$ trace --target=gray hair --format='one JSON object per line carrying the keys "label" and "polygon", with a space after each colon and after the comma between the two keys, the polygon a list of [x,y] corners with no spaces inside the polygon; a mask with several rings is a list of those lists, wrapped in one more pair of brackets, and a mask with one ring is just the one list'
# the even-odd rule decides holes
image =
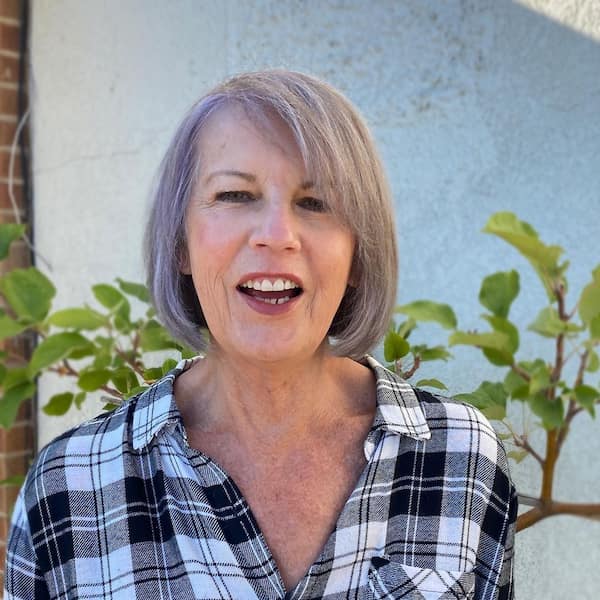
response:
{"label": "gray hair", "polygon": [[206,323],[190,275],[181,273],[181,261],[186,251],[185,215],[199,169],[198,140],[205,122],[215,110],[232,105],[241,106],[251,120],[269,120],[276,116],[286,124],[294,136],[311,179],[321,189],[336,197],[332,205],[337,217],[349,227],[356,240],[350,284],[328,331],[332,353],[359,359],[373,349],[388,328],[396,296],[398,264],[391,196],[383,169],[368,128],[357,111],[345,97],[330,85],[312,76],[287,70],[268,70],[238,75],[218,85],[199,100],[186,115],[177,130],[159,168],[145,240],[147,284],[159,318],[174,337],[193,349],[202,352],[207,350]]}

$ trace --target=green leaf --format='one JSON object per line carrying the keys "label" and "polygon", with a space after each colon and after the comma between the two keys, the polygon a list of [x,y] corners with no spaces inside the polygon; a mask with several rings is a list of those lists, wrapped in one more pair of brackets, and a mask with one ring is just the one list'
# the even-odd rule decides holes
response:
{"label": "green leaf", "polygon": [[518,330],[511,322],[504,318],[493,315],[482,315],[483,318],[488,321],[495,331],[506,335],[508,339],[507,347],[503,349],[491,348],[483,348],[483,352],[487,359],[493,364],[499,366],[509,366],[513,364],[514,360],[514,354],[518,350],[519,344],[519,334]]}
{"label": "green leaf", "polygon": [[575,398],[578,404],[584,408],[593,416],[595,416],[595,405],[600,399],[600,390],[587,385],[578,385],[574,390]]}
{"label": "green leaf", "polygon": [[19,319],[32,323],[42,321],[50,310],[51,302],[56,292],[52,283],[34,266],[27,269],[14,269],[10,271],[0,279],[0,290]]}
{"label": "green leaf", "polygon": [[129,391],[124,397],[124,401],[134,396],[143,392],[148,389],[149,385],[137,385],[139,386],[132,387]]}
{"label": "green leaf", "polygon": [[504,380],[504,387],[507,393],[514,399],[525,399],[529,394],[529,385],[527,381],[517,373],[515,373],[511,368],[508,372]]}
{"label": "green leaf", "polygon": [[120,322],[116,325],[119,330],[124,329],[126,324],[129,324],[130,318],[130,305],[127,299],[119,290],[112,286],[107,284],[98,284],[91,287],[95,297],[101,305],[110,310]]}
{"label": "green leaf", "polygon": [[3,381],[3,388],[6,390],[26,382],[31,382],[32,380],[29,376],[28,372],[27,367],[16,367],[18,368],[7,369]]}
{"label": "green leaf", "polygon": [[550,367],[542,362],[531,374],[531,378],[529,384],[529,395],[534,396],[548,388],[551,383],[551,374]]}
{"label": "green leaf", "polygon": [[153,382],[159,379],[163,376],[163,372],[162,368],[158,367],[150,368],[144,370],[143,375],[144,381],[149,382]]}
{"label": "green leaf", "polygon": [[482,348],[502,351],[510,353],[510,349],[512,346],[511,341],[508,335],[501,332],[473,333],[458,331],[449,336],[449,345],[467,345]]}
{"label": "green leaf", "polygon": [[67,413],[73,402],[74,394],[70,392],[66,392],[52,396],[46,405],[42,409],[45,414],[52,416],[61,416]]}
{"label": "green leaf", "polygon": [[540,311],[534,322],[529,325],[528,329],[548,338],[554,338],[561,334],[572,335],[583,330],[583,328],[573,323],[561,320],[557,311],[554,307],[546,307]]}
{"label": "green leaf", "polygon": [[13,475],[0,481],[0,486],[20,486],[24,483],[25,479],[25,475],[20,474],[16,475]]}
{"label": "green leaf", "polygon": [[593,270],[593,281],[583,289],[578,304],[579,314],[583,322],[588,326],[594,318],[600,315],[600,265]]}
{"label": "green leaf", "polygon": [[111,371],[104,369],[90,369],[81,373],[77,383],[81,389],[87,392],[91,392],[99,389],[107,383],[111,377]]}
{"label": "green leaf", "polygon": [[99,303],[106,308],[112,311],[127,301],[123,294],[113,286],[106,284],[97,284],[92,287],[93,294]]}
{"label": "green leaf", "polygon": [[0,340],[2,340],[13,337],[21,333],[27,329],[29,325],[20,323],[10,318],[5,312],[0,309]]}
{"label": "green leaf", "polygon": [[63,328],[70,328],[80,330],[94,330],[107,324],[107,320],[103,315],[90,308],[87,307],[83,308],[70,308],[58,311],[49,316],[47,320],[48,324]]}
{"label": "green leaf", "polygon": [[531,409],[534,414],[541,418],[543,427],[548,430],[554,429],[562,424],[564,417],[564,411],[563,404],[560,398],[552,400],[547,399],[543,392],[537,395],[529,398],[529,404]]}
{"label": "green leaf", "polygon": [[73,401],[77,409],[80,409],[86,397],[86,393],[84,392],[78,392],[74,397]]}
{"label": "green leaf", "polygon": [[127,367],[121,367],[113,371],[111,375],[111,379],[118,391],[122,394],[126,394],[133,388],[139,385],[139,382],[136,375],[133,370]]}
{"label": "green leaf", "polygon": [[7,369],[5,365],[1,363],[0,364],[0,384],[2,384],[4,382],[6,374],[7,374]]}
{"label": "green leaf", "polygon": [[144,285],[137,283],[130,282],[117,278],[118,285],[123,292],[131,296],[135,297],[141,301],[147,304],[150,302],[150,298],[148,290]]}
{"label": "green leaf", "polygon": [[167,358],[163,363],[161,368],[162,370],[162,375],[165,375],[177,366],[178,362],[174,359],[170,358]]}
{"label": "green leaf", "polygon": [[522,462],[529,454],[530,453],[526,450],[514,450],[507,452],[507,456],[515,461],[517,464]]}
{"label": "green leaf", "polygon": [[443,346],[428,347],[423,345],[419,346],[412,346],[411,348],[414,354],[419,357],[421,361],[425,361],[442,360],[446,361],[452,357],[451,353]]}
{"label": "green leaf", "polygon": [[600,367],[600,360],[598,355],[595,351],[591,350],[589,353],[587,362],[585,370],[589,372],[597,372]]}
{"label": "green leaf", "polygon": [[21,224],[3,223],[0,226],[0,260],[4,260],[8,257],[10,250],[10,245],[16,240],[23,236],[26,229],[26,225]]}
{"label": "green leaf", "polygon": [[23,401],[29,399],[34,395],[36,388],[35,383],[28,381],[24,381],[9,388],[5,386],[5,393],[0,399],[0,426],[7,428],[11,426],[15,419],[20,405]]}
{"label": "green leaf", "polygon": [[198,356],[198,352],[192,349],[188,348],[184,346],[179,346],[179,349],[181,354],[181,358],[184,359],[193,358]]}
{"label": "green leaf", "polygon": [[421,379],[416,383],[416,387],[430,387],[442,390],[447,390],[448,388],[442,382],[437,379]]}
{"label": "green leaf", "polygon": [[28,369],[31,377],[34,377],[41,370],[59,361],[68,357],[72,352],[86,347],[91,344],[86,338],[79,334],[74,332],[62,332],[50,336],[45,339],[38,345],[33,353]]}
{"label": "green leaf", "polygon": [[405,305],[397,306],[394,312],[405,314],[416,321],[421,321],[436,322],[446,329],[455,329],[457,325],[456,317],[452,309],[449,305],[424,300],[420,300]]}
{"label": "green leaf", "polygon": [[550,299],[554,299],[553,287],[559,283],[565,283],[563,275],[569,263],[558,264],[559,259],[564,250],[558,246],[548,246],[540,240],[536,231],[527,223],[518,219],[512,212],[499,212],[491,216],[484,228],[484,232],[496,235],[511,245],[523,255],[530,263],[540,278]]}
{"label": "green leaf", "polygon": [[483,412],[486,417],[493,420],[502,420],[506,415],[506,406],[507,394],[504,388],[503,384],[484,381],[474,392],[455,395],[456,400],[464,401],[474,406]]}
{"label": "green leaf", "polygon": [[591,339],[594,340],[600,341],[600,314],[593,318],[592,318],[589,324]]}
{"label": "green leaf", "polygon": [[402,337],[406,339],[408,338],[417,325],[415,319],[410,318],[398,325],[396,332]]}
{"label": "green leaf", "polygon": [[107,368],[111,365],[112,357],[110,353],[103,350],[99,350],[101,351],[96,351],[95,357],[92,363],[92,367],[96,369],[103,369]]}
{"label": "green leaf", "polygon": [[97,350],[90,341],[89,345],[74,349],[69,355],[68,358],[75,360],[78,360],[92,356],[95,356]]}
{"label": "green leaf", "polygon": [[147,352],[172,349],[177,347],[177,345],[163,326],[154,320],[150,320],[145,325],[140,332],[140,345],[143,351]]}
{"label": "green leaf", "polygon": [[480,303],[498,317],[506,319],[509,313],[510,307],[519,292],[519,275],[517,271],[513,270],[506,272],[498,272],[487,277],[483,280],[479,295],[479,299]]}
{"label": "green leaf", "polygon": [[386,335],[384,341],[384,357],[386,361],[393,362],[405,356],[410,351],[410,344],[401,336],[391,329]]}

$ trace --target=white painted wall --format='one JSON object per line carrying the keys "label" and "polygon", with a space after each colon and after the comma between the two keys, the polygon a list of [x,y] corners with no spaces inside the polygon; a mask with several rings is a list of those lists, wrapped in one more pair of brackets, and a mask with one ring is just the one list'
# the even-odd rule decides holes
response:
{"label": "white painted wall", "polygon": [[[60,307],[92,301],[89,285],[117,277],[142,280],[140,244],[147,211],[147,194],[153,173],[181,114],[208,86],[232,72],[279,65],[314,72],[341,88],[364,112],[380,144],[395,195],[402,258],[399,301],[429,298],[453,304],[463,328],[483,326],[472,317],[481,311],[476,298],[483,275],[515,266],[521,270],[525,289],[515,304],[513,317],[521,324],[530,322],[545,300],[526,263],[499,241],[478,232],[494,210],[512,210],[535,225],[544,240],[564,246],[571,261],[571,290],[581,289],[600,258],[600,13],[595,0],[529,0],[517,3],[506,0],[291,1],[34,0],[32,17],[33,147],[37,249],[51,264]],[[521,600],[594,599],[600,597],[599,549],[600,523],[559,516],[517,535],[517,594]],[[599,424],[582,415],[559,464],[556,496],[565,500],[593,502],[600,500]],[[492,367],[484,368],[473,351],[457,351],[458,360],[431,372],[449,383],[453,392],[470,390],[482,378],[499,376]],[[98,404],[59,420],[40,417],[40,444],[100,409]],[[539,477],[535,464],[527,462],[512,470],[520,491],[535,493]],[[63,384],[46,378],[41,383],[41,402]],[[544,345],[532,336],[523,340],[523,354]],[[428,333],[443,339],[434,327]]]}

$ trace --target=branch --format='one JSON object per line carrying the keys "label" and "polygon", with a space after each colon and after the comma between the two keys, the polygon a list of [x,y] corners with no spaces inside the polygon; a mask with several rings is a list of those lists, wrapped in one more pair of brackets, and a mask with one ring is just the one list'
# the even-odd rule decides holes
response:
{"label": "branch", "polygon": [[524,513],[518,517],[516,530],[521,531],[529,527],[543,519],[560,514],[577,516],[596,520],[600,520],[600,504],[589,504],[569,503],[552,501],[546,502],[541,499],[532,498],[527,496],[519,496],[519,501],[524,500],[522,504],[533,504],[534,508]]}
{"label": "branch", "polygon": [[[559,453],[564,442],[573,418],[583,409],[572,399],[570,399],[565,419],[560,429],[558,439],[558,449]],[[580,362],[576,378],[574,388],[582,384],[589,354],[587,349],[581,356]]]}
{"label": "branch", "polygon": [[520,367],[517,363],[513,363],[511,366],[512,370],[526,381],[528,382],[532,379],[529,373]]}
{"label": "branch", "polygon": [[138,363],[130,358],[126,353],[115,346],[115,351],[117,355],[124,359],[133,369],[137,373],[142,377],[142,380],[145,380],[144,373],[143,369],[140,368]]}
{"label": "branch", "polygon": [[413,363],[412,367],[406,372],[402,375],[404,379],[409,379],[416,372],[420,366],[421,360],[419,356],[416,356]]}
{"label": "branch", "polygon": [[556,462],[558,458],[558,429],[547,431],[546,455],[543,468],[541,497],[542,501],[548,503],[552,502],[552,492],[555,469]]}
{"label": "branch", "polygon": [[[80,373],[71,366],[68,360],[64,359],[61,365],[57,367],[48,367],[47,370],[51,372],[54,372],[61,376],[65,376],[66,375],[79,378]],[[110,394],[116,398],[120,399],[124,396],[117,389],[107,385],[104,385],[98,388]]]}
{"label": "branch", "polygon": [[541,456],[529,443],[525,435],[521,436],[513,433],[513,437],[515,445],[522,448],[528,452],[540,465],[543,470],[545,462]]}

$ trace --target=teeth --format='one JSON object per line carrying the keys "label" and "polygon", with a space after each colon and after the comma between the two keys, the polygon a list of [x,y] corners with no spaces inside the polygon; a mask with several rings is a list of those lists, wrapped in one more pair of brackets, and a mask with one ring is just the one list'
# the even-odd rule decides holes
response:
{"label": "teeth", "polygon": [[290,298],[291,297],[287,296],[282,298],[277,299],[273,298],[270,299],[266,298],[255,298],[258,300],[262,301],[262,302],[274,305],[277,304],[282,304],[287,302],[290,301]]}
{"label": "teeth", "polygon": [[277,279],[273,281],[266,279],[261,280],[249,280],[241,284],[241,287],[252,289],[265,292],[295,289],[299,287],[297,284],[290,280]]}

